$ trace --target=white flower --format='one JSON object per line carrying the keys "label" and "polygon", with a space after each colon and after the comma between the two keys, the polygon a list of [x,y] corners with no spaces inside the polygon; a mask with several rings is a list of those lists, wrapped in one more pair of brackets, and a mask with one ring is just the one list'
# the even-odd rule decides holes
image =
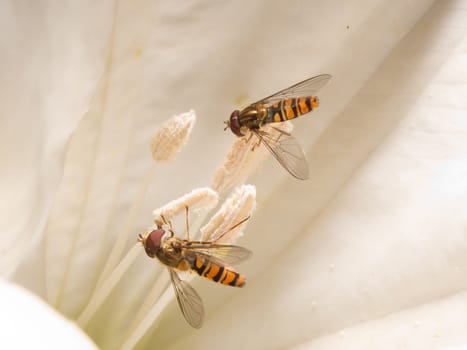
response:
{"label": "white flower", "polygon": [[[127,236],[114,260],[118,265],[134,252],[134,260],[83,329],[100,348],[113,349],[126,345],[141,325],[132,321],[151,293],[158,299],[157,319],[138,337],[136,348],[193,349],[387,349],[402,348],[417,349],[460,348],[467,343],[465,310],[467,166],[466,88],[467,8],[465,1],[385,1],[345,2],[312,0],[272,3],[267,1],[222,3],[120,2],[46,4],[24,7],[12,1],[0,5],[3,28],[0,120],[2,217],[0,223],[0,275],[30,290],[70,320],[77,320],[104,281],[101,277],[119,235]],[[253,251],[253,257],[238,269],[248,277],[248,284],[239,291],[196,279],[190,282],[202,297],[206,308],[206,322],[201,330],[193,331],[184,322],[164,281],[162,266],[135,248],[136,236],[153,224],[151,211],[197,188],[211,184],[214,169],[218,168],[236,137],[222,130],[231,111],[320,72],[333,74],[333,81],[321,96],[320,110],[294,121],[294,134],[308,154],[310,180],[296,181],[271,158],[247,181],[256,185],[257,209],[240,244]],[[172,163],[154,163],[149,147],[151,138],[169,116],[195,107],[198,119],[188,144]],[[14,315],[33,327],[55,328],[38,320],[42,312],[31,305],[29,314]],[[20,310],[22,291],[1,288],[2,301],[11,301],[10,310]],[[0,348],[20,348],[22,339],[17,339],[1,338]],[[185,230],[183,214],[172,220],[177,233]],[[208,214],[200,213],[190,228],[200,227]],[[17,323],[3,322],[3,332],[12,332]],[[228,193],[220,193],[221,204]]]}

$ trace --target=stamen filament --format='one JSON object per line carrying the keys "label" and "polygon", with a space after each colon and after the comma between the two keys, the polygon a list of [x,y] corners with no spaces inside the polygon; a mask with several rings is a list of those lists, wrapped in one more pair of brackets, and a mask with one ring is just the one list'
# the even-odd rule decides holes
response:
{"label": "stamen filament", "polygon": [[113,290],[116,285],[121,279],[124,273],[125,273],[141,251],[141,247],[139,243],[134,245],[131,249],[120,262],[105,281],[102,283],[101,287],[97,289],[86,306],[81,313],[77,320],[77,322],[81,328],[85,329],[90,321],[107,297]]}
{"label": "stamen filament", "polygon": [[112,270],[117,264],[123,252],[138,214],[144,202],[144,198],[151,183],[156,173],[157,165],[154,163],[147,172],[140,187],[136,197],[129,211],[126,219],[120,232],[117,237],[104,267],[96,285],[96,289],[100,288],[103,282]]}

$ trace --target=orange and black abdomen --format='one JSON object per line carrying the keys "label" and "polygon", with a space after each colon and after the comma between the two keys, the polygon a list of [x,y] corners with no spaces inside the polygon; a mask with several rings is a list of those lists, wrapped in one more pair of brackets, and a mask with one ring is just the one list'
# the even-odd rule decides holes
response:
{"label": "orange and black abdomen", "polygon": [[319,104],[318,97],[314,96],[310,96],[306,97],[303,97],[284,99],[272,105],[267,108],[267,115],[263,123],[270,123],[281,122],[296,118],[302,115],[310,112],[314,110]]}
{"label": "orange and black abdomen", "polygon": [[246,282],[245,277],[237,272],[233,270],[229,267],[223,266],[204,257],[199,255],[195,257],[195,258],[190,268],[199,275],[215,282],[220,283],[226,285],[237,287],[242,287]]}

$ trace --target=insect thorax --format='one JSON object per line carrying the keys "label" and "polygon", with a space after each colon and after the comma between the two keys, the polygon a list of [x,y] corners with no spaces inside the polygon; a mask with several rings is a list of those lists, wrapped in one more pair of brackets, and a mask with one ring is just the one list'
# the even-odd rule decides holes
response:
{"label": "insect thorax", "polygon": [[157,253],[157,258],[164,264],[168,266],[176,268],[180,268],[179,266],[184,259],[183,256],[182,239],[175,237],[171,237],[164,240],[161,244],[161,246]]}
{"label": "insect thorax", "polygon": [[265,119],[267,115],[267,111],[265,107],[261,104],[257,103],[258,104],[253,104],[247,107],[240,112],[239,120],[240,126],[249,129],[257,129],[261,127],[263,123],[264,118]]}

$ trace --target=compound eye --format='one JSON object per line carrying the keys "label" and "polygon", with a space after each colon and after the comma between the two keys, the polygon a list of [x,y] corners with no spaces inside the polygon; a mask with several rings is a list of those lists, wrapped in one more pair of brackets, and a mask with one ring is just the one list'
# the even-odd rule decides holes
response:
{"label": "compound eye", "polygon": [[151,231],[144,242],[144,246],[146,253],[149,257],[153,258],[157,255],[156,254],[160,248],[162,236],[165,234],[165,230],[161,229],[157,229],[152,231]]}
{"label": "compound eye", "polygon": [[240,128],[239,117],[240,111],[238,110],[234,110],[236,111],[233,111],[230,117],[230,121],[229,126],[232,132],[236,135],[240,137],[243,136],[241,132],[240,133]]}

